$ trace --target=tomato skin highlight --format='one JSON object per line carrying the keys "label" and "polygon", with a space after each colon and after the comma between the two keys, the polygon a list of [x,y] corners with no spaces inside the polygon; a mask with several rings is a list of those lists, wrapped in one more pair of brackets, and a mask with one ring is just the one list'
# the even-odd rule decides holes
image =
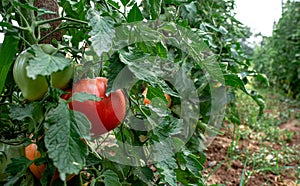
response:
{"label": "tomato skin highlight", "polygon": [[[93,94],[102,99],[101,101],[95,101],[89,100],[81,102],[74,100],[71,102],[69,104],[70,109],[81,112],[88,118],[91,123],[91,128],[90,133],[91,131],[93,137],[98,136],[116,128],[123,120],[126,114],[126,98],[124,94],[120,89],[116,91],[111,93],[110,95],[106,96],[107,83],[107,79],[102,77],[98,77],[93,79],[83,79],[79,81],[73,86],[72,93],[87,92],[85,93]],[[71,97],[71,95],[62,96],[64,97],[62,98],[67,99]]]}

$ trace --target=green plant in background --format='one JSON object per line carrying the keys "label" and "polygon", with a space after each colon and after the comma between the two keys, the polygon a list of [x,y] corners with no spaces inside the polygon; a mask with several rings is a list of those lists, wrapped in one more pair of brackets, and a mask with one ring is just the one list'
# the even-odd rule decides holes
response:
{"label": "green plant in background", "polygon": [[289,95],[295,98],[299,98],[300,88],[300,44],[299,46],[300,38],[300,12],[299,14],[300,6],[300,2],[296,1],[287,1],[285,5],[284,10],[280,19],[274,26],[273,35],[270,37],[265,37],[261,45],[262,46],[257,46],[254,53],[254,62],[257,70],[262,73],[265,73],[268,77],[272,86],[275,86],[285,91]]}
{"label": "green plant in background", "polygon": [[[265,105],[265,114],[257,121],[257,108],[255,102],[247,96],[239,92],[236,95],[236,104],[238,108],[241,124],[242,125],[233,127],[233,136],[231,144],[228,148],[227,155],[229,159],[229,164],[233,161],[238,160],[243,163],[245,167],[243,171],[243,182],[246,184],[253,175],[260,173],[266,174],[270,173],[278,175],[280,177],[283,175],[290,176],[290,174],[299,179],[297,164],[299,164],[299,157],[300,148],[298,144],[293,144],[295,138],[298,134],[292,129],[286,128],[282,128],[282,125],[294,121],[293,126],[297,126],[300,111],[298,105],[299,105],[299,101],[286,98],[284,92],[279,90],[277,92],[264,88],[259,88],[260,94],[264,97]],[[240,147],[240,145],[246,142],[249,145]]]}

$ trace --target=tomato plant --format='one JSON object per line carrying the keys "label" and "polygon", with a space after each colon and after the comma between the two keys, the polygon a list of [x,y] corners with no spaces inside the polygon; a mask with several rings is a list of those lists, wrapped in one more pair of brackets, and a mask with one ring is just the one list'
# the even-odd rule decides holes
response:
{"label": "tomato plant", "polygon": [[97,101],[87,100],[83,102],[78,101],[74,100],[69,103],[71,109],[78,111],[84,114],[90,120],[91,124],[91,132],[94,136],[98,136],[111,130],[117,127],[123,120],[125,116],[126,112],[126,98],[122,90],[118,90],[114,92],[107,96],[106,95],[107,83],[107,79],[102,77],[98,77],[93,79],[83,79],[75,83],[73,87],[71,95],[65,95],[64,98],[69,99],[73,94],[83,92],[94,95],[101,99],[101,101]]}
{"label": "tomato plant", "polygon": [[[50,185],[53,177],[58,174],[57,184],[67,185],[68,175],[77,175],[71,180],[78,185],[189,185],[205,185],[201,173],[205,159],[205,137],[215,132],[205,133],[205,130],[216,131],[223,120],[223,111],[226,107],[230,112],[227,120],[238,123],[236,118],[237,110],[226,96],[234,97],[234,92],[238,89],[250,96],[263,107],[261,97],[253,91],[249,91],[245,86],[250,65],[249,60],[244,54],[240,41],[249,35],[249,30],[233,17],[234,0],[173,1],[147,0],[139,2],[132,0],[87,1],[59,0],[41,1],[5,0],[0,3],[1,17],[0,32],[5,35],[0,51],[0,71],[0,125],[0,142],[12,145],[29,144],[30,156],[19,156],[11,159],[4,171],[10,176],[0,182],[9,185]],[[44,136],[33,146],[30,135]],[[33,176],[29,170],[44,173]],[[147,95],[142,94],[144,87],[148,87]],[[143,105],[148,98],[151,106]],[[38,166],[45,167],[43,171]]]}
{"label": "tomato plant", "polygon": [[300,99],[300,79],[299,72],[300,74],[299,65],[299,54],[300,50],[298,45],[300,36],[299,32],[297,32],[299,29],[299,21],[300,16],[299,11],[300,3],[297,1],[287,1],[284,6],[282,16],[276,24],[274,24],[274,29],[273,33],[271,37],[264,37],[261,46],[257,46],[254,51],[254,59],[256,69],[260,72],[265,74],[269,78],[269,82],[266,83],[265,79],[260,78],[260,82],[266,84],[270,83],[271,85],[283,90],[290,96],[296,98]]}

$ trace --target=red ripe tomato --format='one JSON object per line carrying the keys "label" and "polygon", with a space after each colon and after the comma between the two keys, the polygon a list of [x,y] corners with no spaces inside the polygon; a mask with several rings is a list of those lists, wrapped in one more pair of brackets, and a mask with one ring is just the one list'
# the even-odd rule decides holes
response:
{"label": "red ripe tomato", "polygon": [[91,123],[91,128],[90,132],[92,133],[93,137],[103,134],[117,127],[123,120],[125,116],[126,112],[126,98],[124,94],[120,89],[112,93],[106,97],[107,79],[102,77],[98,77],[93,79],[84,79],[79,81],[73,86],[72,93],[67,95],[63,95],[62,98],[67,99],[71,98],[71,94],[77,93],[84,92],[91,94],[93,94],[102,99],[101,101],[95,101],[89,100],[82,102],[76,101],[76,100],[69,103],[70,109],[81,112],[88,118]]}

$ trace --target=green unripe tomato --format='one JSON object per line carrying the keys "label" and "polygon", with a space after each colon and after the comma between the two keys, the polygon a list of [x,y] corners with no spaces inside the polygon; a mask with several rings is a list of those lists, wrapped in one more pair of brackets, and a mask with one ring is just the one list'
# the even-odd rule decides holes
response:
{"label": "green unripe tomato", "polygon": [[[27,72],[26,68],[29,64],[29,60],[32,56],[33,55],[27,51],[29,50],[25,50],[18,56],[15,62],[13,69],[13,76],[15,81],[17,85],[20,89],[22,93],[24,98],[29,100],[31,101],[38,100],[42,99],[48,90],[48,85],[46,79],[46,77],[42,76],[37,76],[37,78],[35,79],[30,78],[27,76]],[[57,88],[62,89],[66,88],[73,75],[73,67],[70,63],[70,66],[66,67],[64,70],[56,72],[52,74],[51,75],[51,82],[52,86]],[[50,54],[51,54],[57,50],[51,45],[49,44],[42,44],[44,45],[40,45],[40,46],[45,53]]]}
{"label": "green unripe tomato", "polygon": [[42,44],[40,45],[39,45],[44,52],[51,55],[52,54],[56,51],[56,49],[53,45],[47,44]]}

